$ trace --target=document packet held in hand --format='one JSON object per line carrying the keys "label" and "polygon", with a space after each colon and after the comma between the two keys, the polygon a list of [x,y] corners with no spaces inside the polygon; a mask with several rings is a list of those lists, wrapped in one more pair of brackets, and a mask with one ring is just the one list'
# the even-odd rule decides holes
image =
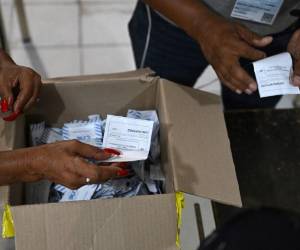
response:
{"label": "document packet held in hand", "polygon": [[70,140],[75,139],[80,141],[81,142],[92,145],[97,147],[101,147],[102,145],[102,127],[101,120],[99,119],[92,119],[88,121],[77,121],[70,123],[65,123],[62,129],[63,139],[66,140]]}
{"label": "document packet held in hand", "polygon": [[142,120],[118,116],[108,115],[106,122],[106,126],[103,141],[103,148],[114,148],[119,150],[123,153],[120,156],[111,158],[105,162],[125,162],[145,160],[147,159],[149,154],[151,142],[151,139],[153,128],[154,121]]}
{"label": "document packet held in hand", "polygon": [[257,61],[253,63],[255,73],[258,86],[259,94],[261,98],[266,97],[279,95],[296,94],[300,94],[300,88],[292,85],[293,65],[292,59],[291,55],[287,52],[280,54]]}

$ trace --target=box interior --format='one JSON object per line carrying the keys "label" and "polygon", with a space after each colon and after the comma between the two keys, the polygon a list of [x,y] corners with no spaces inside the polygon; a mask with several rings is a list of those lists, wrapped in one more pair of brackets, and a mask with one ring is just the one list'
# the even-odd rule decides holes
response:
{"label": "box interior", "polygon": [[[240,206],[241,202],[240,194],[223,115],[220,105],[220,100],[217,96],[175,84],[166,80],[155,77],[138,76],[140,77],[105,77],[86,80],[57,80],[44,85],[41,92],[40,103],[23,119],[19,119],[10,129],[11,124],[4,129],[11,133],[13,148],[17,148],[21,146],[26,146],[26,140],[23,134],[28,134],[28,125],[35,122],[46,121],[46,125],[61,126],[66,122],[76,119],[86,119],[89,114],[100,114],[103,118],[108,114],[125,115],[128,109],[137,109],[141,110],[156,109],[158,113],[160,121],[161,164],[166,176],[166,193],[171,193],[175,191],[181,191],[229,204]],[[11,199],[11,204],[21,204],[25,201],[20,197],[21,191],[16,188],[15,195]],[[41,193],[46,182],[28,185],[38,185],[32,189],[36,193]],[[43,199],[34,203],[44,203]]]}
{"label": "box interior", "polygon": [[[83,85],[79,83],[64,83],[55,85],[51,84],[45,85],[41,93],[41,103],[39,103],[39,108],[34,109],[26,116],[24,120],[17,122],[19,127],[24,128],[19,130],[24,132],[27,136],[18,137],[15,143],[15,147],[29,146],[29,124],[46,121],[47,126],[61,127],[65,122],[82,119],[86,120],[88,115],[93,114],[100,114],[102,118],[106,118],[106,114],[111,114],[125,116],[128,109],[146,110],[155,109],[158,113],[161,125],[160,130],[161,138],[161,153],[163,156],[167,145],[164,134],[167,128],[164,124],[165,111],[162,107],[161,102],[162,102],[158,83],[141,83],[140,81],[124,80],[121,85],[118,81],[93,82]],[[25,195],[20,188],[15,188],[11,196],[11,204],[16,205],[25,204],[46,203],[48,198],[50,183],[46,181],[42,181],[35,183],[30,183],[26,184]],[[172,173],[167,170],[166,193],[174,192]],[[169,161],[163,157],[162,168],[165,169],[168,165],[163,163]],[[21,199],[20,195],[26,196]],[[53,102],[53,106],[48,104]],[[101,89],[98,88],[101,83]]]}
{"label": "box interior", "polygon": [[[16,232],[15,242],[17,249],[63,249],[67,240],[69,249],[123,249],[127,250],[138,249],[150,250],[155,249],[177,249],[176,245],[177,219],[172,171],[166,169],[166,194],[140,196],[129,198],[100,199],[88,201],[64,202],[60,203],[36,204],[47,202],[49,190],[49,183],[45,181],[30,184],[26,184],[26,188],[16,187],[13,194],[10,188],[10,197]],[[107,113],[119,115],[126,115],[128,108],[144,110],[149,109],[156,109],[160,120],[160,134],[163,135],[168,126],[164,124],[165,111],[162,104],[158,82],[147,83],[132,80],[122,81],[90,82],[83,87],[80,83],[74,83],[51,85],[47,85],[43,88],[40,105],[23,119],[17,122],[22,131],[28,134],[28,124],[45,120],[48,125],[61,126],[65,122],[75,119],[86,119],[88,115],[98,113],[104,118]],[[167,146],[166,137],[161,135],[162,168],[168,168],[168,157],[165,153]],[[26,146],[28,141],[23,137],[15,141],[15,145]],[[57,234],[57,228],[61,228],[61,233]],[[33,203],[36,205],[30,205],[26,203]]]}

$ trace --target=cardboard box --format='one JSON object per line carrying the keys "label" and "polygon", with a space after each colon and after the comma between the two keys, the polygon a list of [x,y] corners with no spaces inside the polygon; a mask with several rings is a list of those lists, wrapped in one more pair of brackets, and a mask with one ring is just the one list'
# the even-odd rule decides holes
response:
{"label": "cardboard box", "polygon": [[[26,135],[29,123],[45,120],[48,125],[61,125],[65,122],[75,119],[86,119],[87,115],[97,113],[103,116],[107,114],[125,115],[128,109],[157,109],[160,121],[162,165],[166,175],[166,194],[127,198],[46,204],[24,205],[24,185],[20,184],[9,187],[1,187],[0,199],[2,205],[8,202],[13,205],[12,210],[16,234],[15,241],[17,250],[66,249],[145,250],[176,249],[177,218],[175,202],[175,191],[181,191],[225,203],[241,206],[240,194],[223,115],[218,97],[214,95],[178,85],[155,76],[149,69],[140,71],[100,76],[87,76],[49,79],[42,88],[40,104],[28,114],[14,123],[0,123],[1,136],[0,145],[2,150],[26,146]],[[48,187],[47,182],[43,182],[33,191],[37,197],[36,202],[47,202]]]}

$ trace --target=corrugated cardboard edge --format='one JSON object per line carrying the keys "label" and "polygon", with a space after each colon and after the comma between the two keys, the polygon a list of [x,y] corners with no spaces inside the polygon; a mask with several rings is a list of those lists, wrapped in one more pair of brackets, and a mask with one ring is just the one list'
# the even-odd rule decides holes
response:
{"label": "corrugated cardboard edge", "polygon": [[[176,227],[177,219],[175,203],[175,194],[163,194],[165,195],[145,196],[141,196],[130,198],[119,198],[103,200],[84,201],[59,203],[43,205],[29,205],[12,207],[13,218],[15,222],[16,238],[16,249],[21,250],[32,250],[49,249],[53,250],[68,249],[88,250],[93,249],[118,250],[116,249],[131,250],[176,250]],[[147,227],[148,224],[157,225],[152,227]]]}
{"label": "corrugated cardboard edge", "polygon": [[43,84],[56,83],[54,84],[65,83],[76,83],[80,82],[80,83],[84,82],[105,81],[127,80],[134,79],[140,79],[141,81],[150,82],[152,81],[156,73],[149,68],[140,69],[140,70],[117,73],[106,74],[92,75],[88,75],[60,77],[55,78],[43,79]]}
{"label": "corrugated cardboard edge", "polygon": [[[166,111],[165,114],[168,128],[168,142],[171,146],[168,148],[174,180],[175,191],[180,191],[221,202],[222,203],[233,205],[241,207],[242,203],[236,174],[230,147],[230,142],[227,133],[224,117],[221,117],[221,110],[217,109],[220,98],[215,95],[199,91],[198,93],[187,87],[177,85],[164,79],[160,79],[160,88],[162,96],[162,105]],[[201,145],[203,143],[193,143],[194,147],[205,150],[201,154],[191,155],[190,140],[187,139],[198,137],[197,142],[201,142],[201,139],[210,140],[210,135],[202,133],[208,130],[211,125],[201,118],[193,121],[196,117],[194,112],[195,110],[206,111],[206,116],[210,121],[214,120],[218,122],[215,126],[218,130],[210,132],[217,134],[212,134],[213,142],[205,141],[210,146],[209,150]],[[193,132],[188,129],[189,125],[197,123],[200,126],[208,126],[204,129],[201,134],[193,128]],[[215,112],[220,112],[216,115],[213,113],[207,113],[211,106]],[[214,147],[217,147],[217,154],[214,154]],[[205,162],[203,166],[197,164],[202,164],[205,158]],[[182,128],[185,128],[184,133],[182,133]],[[180,133],[182,138],[177,138]],[[176,109],[176,113],[171,111]],[[203,168],[208,166],[210,169]],[[178,123],[181,124],[179,129]],[[220,162],[221,159],[225,161]],[[182,112],[179,112],[180,108]]]}

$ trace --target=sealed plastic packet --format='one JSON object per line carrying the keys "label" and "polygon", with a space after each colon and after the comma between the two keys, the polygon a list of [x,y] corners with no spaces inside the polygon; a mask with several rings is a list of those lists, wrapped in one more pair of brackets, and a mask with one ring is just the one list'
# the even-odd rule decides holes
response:
{"label": "sealed plastic packet", "polygon": [[62,129],[58,128],[45,128],[44,132],[41,139],[41,142],[44,144],[55,143],[53,142],[61,141],[63,140],[62,135]]}
{"label": "sealed plastic packet", "polygon": [[88,121],[76,121],[69,123],[64,124],[62,131],[63,140],[70,140],[75,139],[88,144],[99,147],[103,146],[102,145],[102,123],[99,116],[96,120],[95,115],[94,117]]}

